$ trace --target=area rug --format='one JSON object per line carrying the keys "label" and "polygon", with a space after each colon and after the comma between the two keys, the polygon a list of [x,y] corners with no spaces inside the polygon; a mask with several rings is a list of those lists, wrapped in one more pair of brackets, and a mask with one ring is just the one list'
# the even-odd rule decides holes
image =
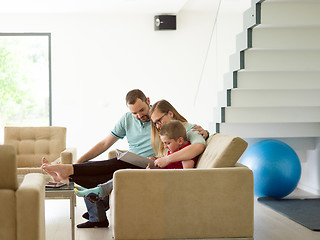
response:
{"label": "area rug", "polygon": [[279,199],[264,197],[258,198],[259,202],[269,207],[283,215],[300,224],[314,231],[320,231],[320,198],[310,199]]}

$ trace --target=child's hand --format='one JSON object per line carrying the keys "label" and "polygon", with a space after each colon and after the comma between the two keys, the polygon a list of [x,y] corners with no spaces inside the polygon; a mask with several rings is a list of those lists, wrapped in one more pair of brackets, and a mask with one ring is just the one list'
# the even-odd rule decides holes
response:
{"label": "child's hand", "polygon": [[154,160],[158,159],[155,157],[148,157],[148,159]]}
{"label": "child's hand", "polygon": [[150,169],[150,163],[149,163],[146,168],[146,169]]}
{"label": "child's hand", "polygon": [[157,167],[163,168],[167,166],[170,162],[168,158],[169,157],[161,157],[163,158],[159,158],[154,161],[154,165]]}

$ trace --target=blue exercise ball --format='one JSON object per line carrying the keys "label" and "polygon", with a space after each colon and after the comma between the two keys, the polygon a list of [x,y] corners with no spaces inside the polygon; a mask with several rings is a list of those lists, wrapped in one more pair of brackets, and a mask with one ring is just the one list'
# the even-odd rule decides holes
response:
{"label": "blue exercise ball", "polygon": [[271,140],[264,140],[257,143],[248,148],[241,159],[241,163],[245,165],[253,171],[254,177],[254,192],[257,197],[272,197],[280,199],[288,195],[296,188],[301,176],[301,166],[300,161],[295,151],[287,144],[281,141],[269,139]]}

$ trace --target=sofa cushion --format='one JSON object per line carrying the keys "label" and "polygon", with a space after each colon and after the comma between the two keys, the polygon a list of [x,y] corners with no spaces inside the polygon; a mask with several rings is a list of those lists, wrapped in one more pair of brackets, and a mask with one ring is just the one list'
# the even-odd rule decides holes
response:
{"label": "sofa cushion", "polygon": [[200,158],[196,168],[214,168],[233,167],[238,160],[241,156],[247,147],[248,143],[241,138],[229,135],[221,134],[217,133],[209,137],[207,141],[207,146],[204,152]]}

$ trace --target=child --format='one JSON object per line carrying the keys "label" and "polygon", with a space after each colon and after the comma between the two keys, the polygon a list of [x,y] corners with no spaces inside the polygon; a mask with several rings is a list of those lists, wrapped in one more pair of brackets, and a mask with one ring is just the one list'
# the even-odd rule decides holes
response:
{"label": "child", "polygon": [[[190,145],[190,142],[187,141],[186,130],[184,126],[181,121],[175,120],[171,120],[162,126],[159,132],[160,138],[164,145],[164,148],[168,149],[167,156],[181,149]],[[76,186],[76,192],[77,196],[81,196],[94,202],[105,197],[110,194],[113,188],[113,179],[103,184],[98,185],[98,187],[94,188],[86,189],[80,186]],[[171,163],[163,169],[179,169],[194,168],[197,162],[198,157],[190,160],[185,160]],[[148,164],[147,169],[150,168]]]}

